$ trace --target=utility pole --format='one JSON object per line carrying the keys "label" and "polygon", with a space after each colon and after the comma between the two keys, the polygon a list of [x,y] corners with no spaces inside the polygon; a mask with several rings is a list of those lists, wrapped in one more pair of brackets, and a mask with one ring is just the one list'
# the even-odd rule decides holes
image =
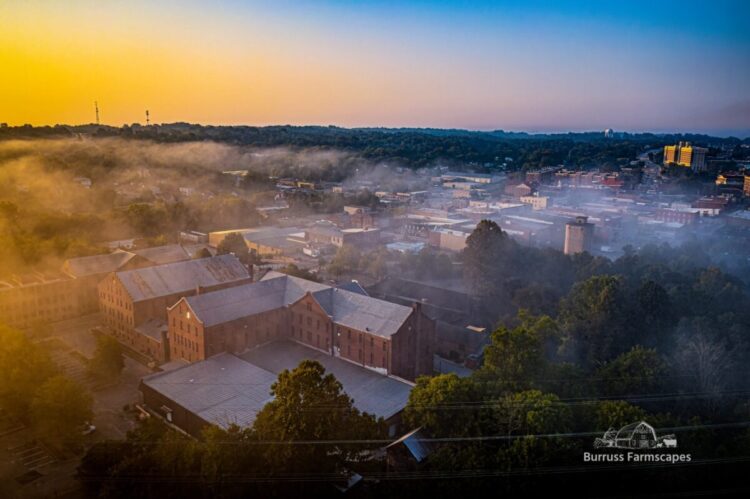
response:
{"label": "utility pole", "polygon": [[99,113],[98,103],[99,102],[95,101],[95,106],[96,120],[96,124],[98,125],[100,124]]}
{"label": "utility pole", "polygon": [[149,126],[150,124],[150,119],[149,110],[146,110],[145,115],[146,113],[146,125]]}

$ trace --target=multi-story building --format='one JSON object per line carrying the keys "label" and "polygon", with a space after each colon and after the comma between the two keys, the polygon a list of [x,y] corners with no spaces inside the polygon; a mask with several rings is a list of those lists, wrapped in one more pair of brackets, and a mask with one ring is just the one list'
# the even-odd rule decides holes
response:
{"label": "multi-story building", "polygon": [[167,361],[169,349],[167,338],[167,308],[182,298],[205,291],[210,291],[252,282],[247,270],[233,254],[112,273],[99,284],[99,300],[105,326],[122,343],[159,362]]}
{"label": "multi-story building", "polygon": [[706,167],[706,155],[708,150],[705,148],[693,146],[688,142],[679,142],[678,145],[664,146],[664,157],[663,161],[664,165],[676,164],[680,166],[689,167],[694,171],[699,172],[705,171]]}
{"label": "multi-story building", "polygon": [[179,244],[161,247],[132,251],[117,250],[111,253],[70,259],[65,261],[60,271],[31,272],[21,275],[12,275],[0,280],[0,318],[8,325],[19,328],[28,328],[36,325],[70,319],[95,312],[99,309],[98,284],[110,272],[144,267],[172,261],[189,259],[188,255]]}
{"label": "multi-story building", "polygon": [[86,307],[85,298],[85,290],[82,290],[81,282],[62,273],[56,272],[34,272],[29,274],[15,275],[0,281],[0,317],[3,323],[13,327],[26,328],[41,324],[78,317]]}
{"label": "multi-story building", "polygon": [[259,282],[213,292],[183,297],[167,310],[171,357],[194,361],[202,360],[222,352],[239,353],[271,341],[288,339],[370,369],[412,380],[422,374],[431,374],[435,325],[422,311],[419,305],[409,307],[384,301],[359,293],[277,273],[271,272]]}
{"label": "multi-story building", "polygon": [[537,210],[542,210],[547,208],[550,200],[548,196],[541,196],[535,195],[533,196],[524,196],[520,197],[520,202],[526,204],[531,205],[532,209]]}
{"label": "multi-story building", "polygon": [[566,222],[565,232],[564,253],[567,255],[577,254],[586,251],[590,251],[593,241],[594,225],[588,222],[588,217],[584,216],[578,216],[575,221]]}

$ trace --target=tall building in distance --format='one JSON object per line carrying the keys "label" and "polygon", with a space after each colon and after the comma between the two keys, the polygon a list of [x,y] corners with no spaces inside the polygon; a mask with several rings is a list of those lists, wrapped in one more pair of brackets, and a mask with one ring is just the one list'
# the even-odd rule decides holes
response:
{"label": "tall building in distance", "polygon": [[564,254],[569,255],[590,251],[593,240],[594,229],[594,225],[588,222],[588,217],[584,216],[578,216],[575,221],[566,222],[564,248]]}
{"label": "tall building in distance", "polygon": [[678,145],[664,146],[664,157],[663,164],[668,165],[675,164],[680,166],[689,167],[696,172],[701,172],[705,170],[706,164],[705,160],[707,149],[701,147],[693,146],[688,142],[679,142]]}

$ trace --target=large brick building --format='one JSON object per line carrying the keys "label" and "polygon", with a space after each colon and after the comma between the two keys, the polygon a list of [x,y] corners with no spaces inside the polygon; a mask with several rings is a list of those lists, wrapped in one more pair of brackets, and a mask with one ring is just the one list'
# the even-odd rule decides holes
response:
{"label": "large brick building", "polygon": [[111,273],[98,286],[99,300],[104,325],[124,344],[160,362],[168,359],[167,325],[167,308],[184,297],[205,291],[211,291],[247,283],[252,280],[246,269],[233,254],[194,260]]}
{"label": "large brick building", "polygon": [[373,370],[412,380],[422,374],[431,374],[432,366],[435,323],[422,312],[419,306],[409,307],[373,298],[363,294],[273,272],[268,274],[259,282],[208,293],[184,296],[167,311],[171,358],[192,361],[202,360],[222,352],[238,353],[274,340],[289,339]]}

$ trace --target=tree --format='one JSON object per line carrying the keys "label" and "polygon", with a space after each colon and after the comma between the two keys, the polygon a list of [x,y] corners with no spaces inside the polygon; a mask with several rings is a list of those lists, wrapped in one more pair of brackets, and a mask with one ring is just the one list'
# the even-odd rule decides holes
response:
{"label": "tree", "polygon": [[270,470],[289,470],[313,472],[337,472],[343,470],[349,460],[356,459],[362,450],[372,446],[348,444],[346,441],[376,439],[385,437],[385,424],[371,415],[361,412],[353,406],[353,400],[343,392],[342,384],[331,374],[326,374],[323,366],[316,361],[306,360],[293,370],[284,370],[270,389],[273,398],[258,414],[253,426],[254,437],[263,444],[259,447],[266,459]]}
{"label": "tree", "polygon": [[234,232],[226,235],[222,240],[217,247],[217,255],[233,254],[242,262],[246,264],[249,262],[250,254],[247,244],[242,234]]}
{"label": "tree", "polygon": [[609,360],[630,341],[632,341],[631,320],[620,277],[605,275],[592,277],[575,285],[568,296],[561,303],[559,318],[563,331],[563,352],[568,356],[579,360],[585,367]]}
{"label": "tree", "polygon": [[497,287],[502,285],[504,279],[511,275],[511,270],[514,253],[514,243],[509,237],[494,221],[482,220],[467,239],[465,248],[462,253],[464,264],[464,271],[466,280],[475,294],[480,297],[490,297],[495,294]]}
{"label": "tree", "polygon": [[30,341],[22,332],[0,324],[0,405],[12,418],[28,419],[30,405],[33,395],[39,386],[56,373],[56,368],[45,351]]}
{"label": "tree", "polygon": [[96,339],[97,346],[93,358],[89,361],[88,370],[91,375],[100,377],[106,380],[113,380],[119,375],[124,367],[124,360],[122,348],[119,342],[111,336],[103,335],[99,335]]}
{"label": "tree", "polygon": [[536,390],[530,390],[507,395],[496,401],[493,410],[493,419],[497,433],[513,437],[501,450],[499,454],[500,466],[509,469],[520,467],[536,467],[544,464],[566,449],[567,445],[562,438],[553,438],[548,435],[569,432],[571,425],[571,413],[569,408],[561,402],[557,396]]}
{"label": "tree", "polygon": [[528,389],[537,385],[538,379],[545,368],[545,361],[543,349],[543,339],[536,331],[522,325],[512,329],[503,326],[494,331],[491,336],[491,342],[485,351],[482,377],[492,381],[501,393],[509,391]]}
{"label": "tree", "polygon": [[355,272],[359,270],[361,258],[361,251],[355,246],[346,244],[340,247],[337,251],[333,259],[329,265],[328,270],[333,274],[337,276],[347,273]]}
{"label": "tree", "polygon": [[595,428],[599,431],[605,431],[611,428],[618,429],[625,425],[645,419],[646,414],[641,408],[633,405],[625,401],[619,400],[598,402],[594,407],[594,420]]}
{"label": "tree", "polygon": [[664,377],[668,372],[665,364],[655,350],[636,346],[629,351],[620,355],[600,368],[597,373],[600,380],[602,395],[607,396],[628,396],[658,393],[664,385]]}
{"label": "tree", "polygon": [[300,269],[297,265],[293,264],[288,264],[284,267],[277,270],[280,272],[292,276],[297,277],[311,281],[320,282],[320,280],[316,274],[307,269]]}
{"label": "tree", "polygon": [[39,387],[31,403],[31,411],[33,422],[41,432],[49,437],[58,439],[63,442],[76,442],[81,434],[79,428],[84,422],[90,420],[92,416],[92,397],[79,385],[65,377],[57,375],[50,378]]}
{"label": "tree", "polygon": [[208,258],[212,257],[212,256],[211,252],[205,247],[203,248],[194,254],[193,258],[196,259]]}
{"label": "tree", "polygon": [[477,435],[481,433],[480,423],[482,414],[482,406],[476,404],[484,397],[478,385],[472,378],[460,378],[454,374],[443,374],[438,376],[417,378],[417,383],[410,393],[408,403],[404,411],[404,419],[411,428],[422,427],[431,434],[441,437],[456,437]]}

